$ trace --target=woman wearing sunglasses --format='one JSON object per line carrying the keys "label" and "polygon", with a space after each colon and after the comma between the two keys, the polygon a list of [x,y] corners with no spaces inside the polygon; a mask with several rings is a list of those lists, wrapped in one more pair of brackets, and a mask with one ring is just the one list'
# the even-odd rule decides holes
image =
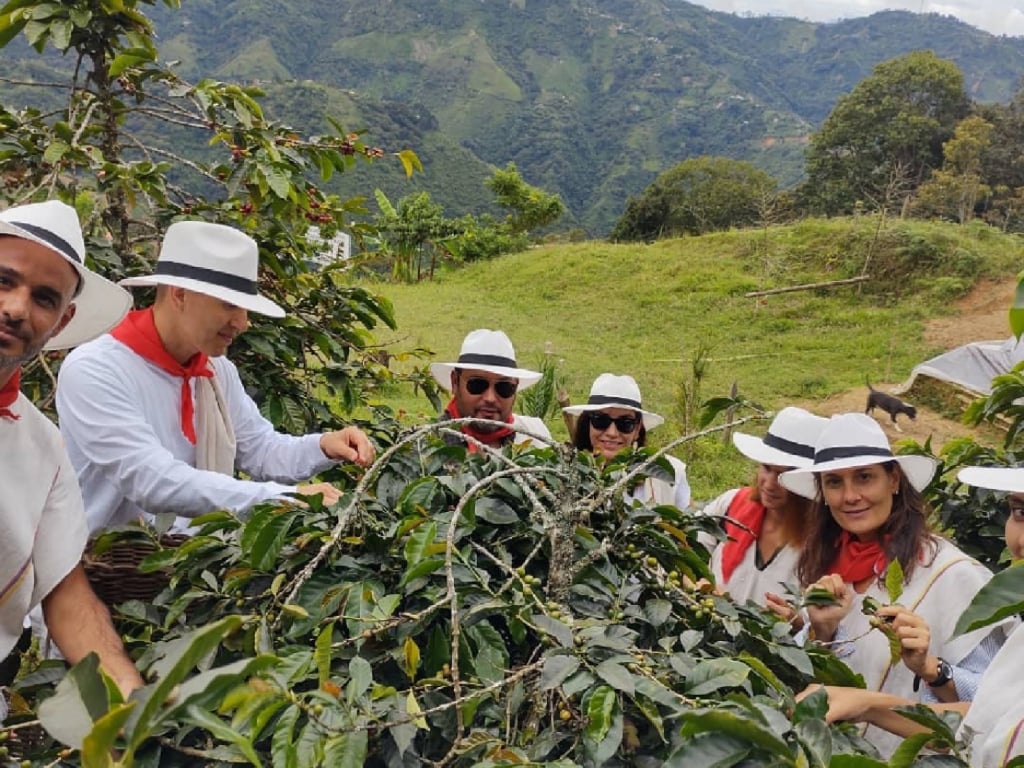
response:
{"label": "woman wearing sunglasses", "polygon": [[[972,699],[981,676],[1005,638],[1005,626],[990,627],[953,637],[953,630],[959,616],[992,574],[982,565],[928,529],[926,505],[921,494],[936,470],[936,461],[924,455],[893,455],[883,430],[874,419],[861,413],[832,416],[817,441],[813,465],[784,473],[779,480],[789,491],[814,500],[812,520],[797,567],[802,586],[832,593],[835,604],[807,607],[812,639],[830,646],[851,669],[863,676],[867,689],[927,703]],[[867,727],[864,736],[887,758],[902,740],[883,729]],[[898,604],[891,605],[884,582],[889,564],[898,560],[904,577]],[[899,642],[900,658],[892,662],[889,637]]]}
{"label": "woman wearing sunglasses", "polygon": [[[593,382],[587,404],[564,407],[563,412],[577,417],[573,442],[576,449],[590,451],[608,460],[628,448],[645,446],[647,431],[665,422],[661,416],[643,409],[639,387],[631,376],[603,373]],[[674,481],[648,478],[625,495],[627,503],[635,500],[657,504],[672,504],[681,509],[688,508],[690,501],[690,491],[684,463],[672,456],[665,456],[674,469]]]}
{"label": "woman wearing sunglasses", "polygon": [[[995,655],[982,677],[972,702],[958,701],[946,704],[930,704],[937,711],[952,710],[965,715],[957,738],[969,746],[971,767],[982,768],[1004,765],[1014,757],[1024,754],[1024,699],[1020,682],[1024,673],[1024,630],[1017,628]],[[829,701],[828,722],[848,721],[869,723],[905,738],[925,730],[918,724],[894,712],[893,708],[918,703],[909,698],[875,691],[830,686],[826,688]],[[958,472],[958,479],[965,484],[1008,493],[1006,502],[1007,514],[1004,533],[1006,545],[1014,562],[1024,559],[1024,468],[967,467]],[[801,699],[815,691],[818,685],[802,693]]]}
{"label": "woman wearing sunglasses", "polygon": [[786,407],[776,415],[763,438],[741,433],[733,433],[733,443],[743,455],[757,463],[757,471],[752,485],[727,491],[704,507],[702,514],[719,517],[728,538],[713,549],[711,564],[718,590],[729,593],[736,602],[753,601],[769,608],[786,620],[794,618],[795,612],[783,596],[785,585],[796,583],[796,566],[811,514],[811,502],[788,491],[778,483],[783,472],[813,463],[815,443],[827,420],[796,407]]}

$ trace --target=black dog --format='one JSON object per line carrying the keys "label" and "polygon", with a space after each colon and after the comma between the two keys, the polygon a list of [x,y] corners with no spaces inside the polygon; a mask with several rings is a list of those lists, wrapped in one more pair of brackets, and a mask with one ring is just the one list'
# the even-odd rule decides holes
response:
{"label": "black dog", "polygon": [[893,424],[899,431],[899,426],[897,422],[897,415],[904,414],[912,420],[916,420],[917,412],[916,407],[899,399],[893,395],[876,390],[871,386],[870,381],[866,380],[869,391],[865,413],[873,415],[873,409],[877,407],[888,413]]}

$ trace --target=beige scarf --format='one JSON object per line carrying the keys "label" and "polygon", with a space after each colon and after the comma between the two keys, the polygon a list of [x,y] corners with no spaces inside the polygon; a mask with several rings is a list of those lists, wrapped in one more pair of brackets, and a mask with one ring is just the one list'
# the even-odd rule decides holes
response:
{"label": "beige scarf", "polygon": [[195,379],[197,440],[196,445],[196,468],[203,470],[207,470],[229,475],[234,473],[236,453],[236,440],[222,392],[215,376]]}

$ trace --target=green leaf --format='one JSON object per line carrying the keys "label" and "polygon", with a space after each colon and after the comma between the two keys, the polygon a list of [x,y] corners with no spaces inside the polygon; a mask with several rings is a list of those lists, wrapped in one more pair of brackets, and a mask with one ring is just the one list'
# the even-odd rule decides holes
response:
{"label": "green leaf", "polygon": [[890,604],[897,603],[903,592],[905,578],[903,569],[898,559],[894,559],[887,566],[884,583],[886,588]]}
{"label": "green leaf", "polygon": [[55,164],[61,160],[65,153],[69,150],[69,146],[65,143],[61,141],[53,141],[46,149],[43,154],[43,161],[51,164]]}
{"label": "green leaf", "polygon": [[605,660],[596,666],[595,673],[603,680],[614,688],[625,693],[630,696],[633,696],[635,691],[633,677],[629,671],[620,664],[610,660]]}
{"label": "green leaf", "polygon": [[407,177],[412,177],[414,170],[423,171],[423,167],[418,157],[414,151],[410,149],[404,149],[397,153],[405,173]]}
{"label": "green leaf", "polygon": [[475,511],[478,518],[494,525],[506,525],[518,522],[520,518],[515,509],[502,500],[492,497],[482,497],[475,502]]}
{"label": "green leaf", "polygon": [[797,723],[794,728],[796,733],[806,750],[813,758],[810,764],[816,768],[828,768],[832,755],[832,741],[829,726],[822,720],[816,720],[810,719]]}
{"label": "green leaf", "polygon": [[612,714],[617,702],[617,695],[613,689],[606,685],[596,687],[590,697],[587,706],[587,716],[588,720],[584,735],[592,742],[596,744],[600,743],[607,734],[612,722]]}
{"label": "green leaf", "polygon": [[333,736],[326,742],[324,753],[324,765],[333,768],[362,768],[366,761],[368,749],[368,733],[364,730]]}
{"label": "green leaf", "polygon": [[889,759],[888,765],[892,768],[909,768],[914,762],[917,756],[933,737],[932,733],[917,733],[905,738]]}
{"label": "green leaf", "polygon": [[746,664],[736,660],[725,658],[718,658],[700,662],[686,680],[685,692],[691,696],[699,696],[714,692],[721,689],[741,686],[747,679],[750,669]]}
{"label": "green leaf", "polygon": [[567,624],[543,614],[535,614],[531,617],[533,623],[542,631],[553,636],[559,644],[564,648],[574,648],[574,640],[572,630]]}
{"label": "green leaf", "polygon": [[684,737],[704,732],[722,733],[747,742],[781,757],[790,757],[790,749],[786,742],[770,729],[748,715],[747,716],[724,710],[705,709],[696,711],[685,712],[680,716],[683,723],[682,733]]}
{"label": "green leaf", "polygon": [[243,624],[240,616],[227,616],[170,642],[160,644],[158,660],[151,665],[150,672],[157,675],[158,681],[132,694],[140,703],[134,708],[126,730],[132,752],[148,737],[161,721],[161,711],[172,692],[202,660],[211,654],[225,636],[236,631]]}
{"label": "green leaf", "polygon": [[276,570],[281,550],[289,538],[289,530],[296,516],[295,508],[286,507],[275,512],[260,530],[253,544],[250,557],[254,568],[264,571],[271,571]]}
{"label": "green leaf", "polygon": [[361,695],[367,690],[372,683],[373,677],[372,667],[368,661],[360,656],[356,656],[349,663],[349,681],[346,692],[346,699],[350,705]]}
{"label": "green leaf", "polygon": [[751,750],[750,745],[729,735],[717,733],[700,733],[679,747],[665,762],[663,768],[730,768],[737,765],[747,758]]}
{"label": "green leaf", "polygon": [[332,648],[334,633],[334,622],[330,622],[326,626],[322,628],[320,634],[316,640],[313,658],[317,668],[319,685],[322,689],[325,683],[330,680],[331,672],[331,666]]}
{"label": "green leaf", "polygon": [[540,685],[542,690],[549,690],[557,687],[580,667],[580,661],[576,657],[561,654],[551,655],[546,658],[541,674]]}
{"label": "green leaf", "polygon": [[108,714],[109,702],[107,688],[100,673],[98,655],[90,653],[70,670],[57,686],[55,693],[40,704],[39,718],[46,730],[61,743],[79,750],[93,727],[93,723]]}
{"label": "green leaf", "polygon": [[262,764],[251,741],[215,716],[198,707],[193,706],[188,709],[188,720],[204,729],[219,739],[235,745],[244,756],[257,768],[262,768]]}
{"label": "green leaf", "polygon": [[672,605],[668,600],[660,599],[652,599],[645,602],[643,606],[643,611],[646,618],[649,623],[656,628],[661,626],[666,623],[671,615]]}
{"label": "green leaf", "polygon": [[292,186],[289,176],[277,167],[269,166],[261,166],[261,170],[267,181],[270,188],[278,198],[284,199],[288,199]]}
{"label": "green leaf", "polygon": [[416,566],[421,561],[432,554],[431,547],[437,536],[437,525],[431,520],[417,527],[409,536],[404,547],[404,553],[408,567]]}
{"label": "green leaf", "polygon": [[967,608],[960,617],[954,630],[954,635],[962,634],[994,623],[1024,611],[1024,567],[1018,563],[994,575],[977,593]]}
{"label": "green leaf", "polygon": [[416,678],[416,674],[420,664],[420,658],[421,656],[419,647],[411,635],[406,637],[403,647],[403,651],[404,671],[409,680],[414,682]]}
{"label": "green leaf", "polygon": [[429,727],[426,720],[422,715],[422,709],[419,705],[412,690],[409,690],[406,700],[406,713],[413,718],[412,722],[418,728],[428,730]]}
{"label": "green leaf", "polygon": [[114,764],[112,755],[121,731],[135,703],[131,702],[118,706],[96,721],[92,730],[83,740],[82,749],[82,768],[113,768]]}
{"label": "green leaf", "polygon": [[1017,285],[1013,302],[1009,311],[1009,323],[1011,331],[1018,342],[1024,332],[1024,273],[1018,279]]}

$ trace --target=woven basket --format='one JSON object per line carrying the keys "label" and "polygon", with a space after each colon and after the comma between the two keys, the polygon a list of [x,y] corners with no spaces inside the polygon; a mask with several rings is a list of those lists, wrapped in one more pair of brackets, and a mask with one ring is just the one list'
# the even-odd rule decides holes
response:
{"label": "woven basket", "polygon": [[146,557],[162,549],[176,548],[189,538],[184,534],[165,534],[157,540],[132,535],[97,548],[95,540],[91,541],[83,557],[83,565],[87,576],[95,592],[106,605],[111,608],[129,600],[152,601],[169,582],[170,572],[167,568],[149,572],[140,571],[138,566]]}

